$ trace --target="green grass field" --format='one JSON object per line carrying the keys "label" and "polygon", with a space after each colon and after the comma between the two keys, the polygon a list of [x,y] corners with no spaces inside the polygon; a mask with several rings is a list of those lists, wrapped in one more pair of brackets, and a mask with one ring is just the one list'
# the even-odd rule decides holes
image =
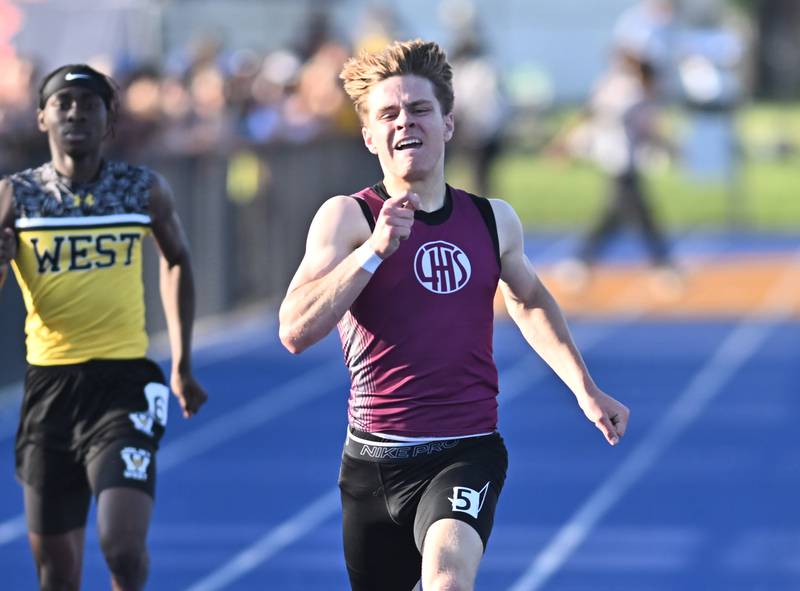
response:
{"label": "green grass field", "polygon": [[[800,107],[768,106],[761,105],[745,108],[737,116],[737,128],[745,156],[736,182],[727,187],[724,183],[698,183],[687,176],[678,165],[667,166],[647,174],[647,185],[659,218],[671,229],[702,227],[725,229],[735,222],[745,228],[759,231],[794,232],[800,230]],[[496,162],[491,175],[492,194],[512,202],[527,228],[582,228],[593,219],[605,199],[606,179],[591,163],[576,161],[560,162],[540,155],[533,149],[516,148],[508,151]],[[448,165],[448,178],[456,186],[470,187],[473,180],[465,162],[455,157]],[[671,125],[678,130],[682,122],[674,115]]]}

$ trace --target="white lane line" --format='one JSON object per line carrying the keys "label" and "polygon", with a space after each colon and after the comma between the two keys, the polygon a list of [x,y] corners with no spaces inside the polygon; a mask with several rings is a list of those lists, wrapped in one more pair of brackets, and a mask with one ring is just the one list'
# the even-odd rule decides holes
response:
{"label": "white lane line", "polygon": [[[269,531],[253,545],[249,546],[219,568],[191,586],[187,591],[215,591],[223,589],[257,568],[287,546],[292,544],[339,511],[338,487],[326,493],[317,499],[310,505],[275,529]],[[518,396],[527,392],[539,380],[549,374],[549,370],[542,366],[532,366],[532,357],[526,353],[509,368],[502,371],[501,375],[505,376],[501,390],[500,403],[505,405]],[[579,335],[583,350],[590,349],[619,329],[630,322],[627,318],[625,322],[599,328],[580,328],[575,331],[576,339]]]}
{"label": "white lane line", "polygon": [[17,400],[18,396],[22,389],[23,384],[21,380],[0,388],[0,409],[8,405],[12,405]]}
{"label": "white lane line", "polygon": [[789,318],[798,292],[796,266],[778,280],[765,299],[760,310],[771,315],[768,321],[751,316],[742,320],[720,346],[707,364],[700,370],[657,425],[647,435],[638,446],[600,486],[557,533],[547,546],[536,556],[527,570],[510,586],[509,591],[535,591],[541,589],[563,565],[588,536],[595,526],[611,508],[650,468],[675,439],[693,423],[715,397],[722,391],[725,384],[765,341],[774,329]]}
{"label": "white lane line", "polygon": [[292,544],[336,514],[340,507],[338,487],[328,491],[300,512],[266,534],[253,544],[238,554],[219,569],[189,587],[186,591],[216,591],[224,588],[253,570],[283,549]]}
{"label": "white lane line", "polygon": [[11,436],[16,432],[18,421],[18,414],[22,391],[23,386],[22,382],[16,382],[0,388],[0,441]]}
{"label": "white lane line", "polygon": [[[527,393],[537,380],[549,375],[556,376],[548,366],[531,350],[512,366],[499,372],[500,376],[500,393],[498,397],[499,404],[506,405],[519,396]],[[584,355],[620,329],[633,323],[642,314],[638,312],[633,316],[627,316],[623,319],[610,325],[585,327],[582,326],[572,332],[575,341],[580,343],[578,347]]]}
{"label": "white lane line", "polygon": [[[331,362],[265,392],[238,409],[222,415],[208,423],[164,446],[158,453],[158,472],[161,474],[200,454],[217,445],[245,434],[271,420],[289,412],[310,401],[330,392],[331,375],[341,366],[341,362]],[[24,526],[20,531],[15,524],[24,519],[24,515],[18,515],[0,523],[0,532],[8,531],[4,537],[0,534],[0,545],[11,542],[25,532]]]}
{"label": "white lane line", "polygon": [[12,541],[26,533],[27,527],[24,514],[21,514],[0,524],[0,545]]}
{"label": "white lane line", "polygon": [[[199,428],[166,445],[158,454],[159,472],[167,470],[222,443],[251,431],[272,419],[287,413],[310,401],[330,392],[330,385],[334,382],[331,378],[341,366],[341,362],[330,362],[270,390],[237,409],[220,416]],[[344,388],[344,375],[342,381]]]}

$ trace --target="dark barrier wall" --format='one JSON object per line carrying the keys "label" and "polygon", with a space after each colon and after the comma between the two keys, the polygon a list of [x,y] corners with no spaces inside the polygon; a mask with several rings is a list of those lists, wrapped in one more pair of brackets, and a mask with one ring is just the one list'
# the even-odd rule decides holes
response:
{"label": "dark barrier wall", "polygon": [[[336,194],[350,194],[381,179],[377,159],[363,147],[360,139],[329,138],[316,141],[312,144],[274,144],[225,155],[168,156],[149,163],[166,177],[173,189],[178,210],[187,232],[191,246],[197,293],[197,317],[211,316],[251,302],[279,302],[303,254],[306,231],[315,211],[324,200]],[[22,329],[24,313],[18,288],[11,278],[0,295],[0,386],[21,379],[24,371]],[[152,334],[165,326],[158,294],[158,264],[152,241],[147,242],[145,272],[148,329]]]}
{"label": "dark barrier wall", "polygon": [[8,383],[22,379],[24,368],[24,334],[23,330],[25,310],[20,292],[12,272],[9,276],[3,289],[0,293],[0,387]]}

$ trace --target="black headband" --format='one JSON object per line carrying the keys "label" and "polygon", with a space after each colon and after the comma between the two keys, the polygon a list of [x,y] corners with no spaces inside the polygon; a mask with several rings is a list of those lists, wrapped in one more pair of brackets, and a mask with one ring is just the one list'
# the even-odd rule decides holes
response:
{"label": "black headband", "polygon": [[106,108],[110,109],[114,94],[114,90],[107,78],[89,66],[80,64],[64,66],[56,70],[46,77],[39,93],[39,108],[43,109],[49,97],[63,89],[70,87],[78,87],[87,89],[97,95],[104,101]]}

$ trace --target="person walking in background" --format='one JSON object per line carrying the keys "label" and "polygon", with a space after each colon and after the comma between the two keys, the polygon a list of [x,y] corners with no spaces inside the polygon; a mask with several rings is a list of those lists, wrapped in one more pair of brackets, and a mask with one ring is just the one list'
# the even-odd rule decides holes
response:
{"label": "person walking in background", "polygon": [[581,288],[588,280],[589,272],[613,237],[626,225],[634,226],[641,234],[651,262],[659,272],[659,277],[674,286],[680,281],[671,256],[668,241],[653,212],[647,196],[642,171],[643,152],[652,145],[673,153],[673,146],[659,131],[656,86],[656,72],[651,63],[628,47],[617,46],[609,72],[596,86],[580,123],[553,142],[551,152],[561,154],[569,152],[588,156],[608,176],[608,196],[605,207],[582,241],[575,259],[561,264],[558,269],[558,276],[572,288]]}
{"label": "person walking in background", "polygon": [[62,66],[46,76],[39,89],[38,127],[48,137],[51,160],[41,166],[15,173],[0,182],[0,287],[12,265],[27,308],[25,329],[28,366],[16,444],[16,474],[23,487],[29,537],[41,589],[76,591],[80,586],[86,520],[92,494],[96,497],[99,538],[115,591],[142,590],[149,569],[146,542],[155,488],[157,447],[166,427],[169,391],[160,367],[145,357],[148,341],[145,331],[142,274],[142,241],[152,231],[161,255],[160,285],[172,356],[171,385],[186,418],[195,415],[208,396],[193,376],[191,361],[194,291],[188,246],[166,181],[149,169],[103,159],[103,143],[113,130],[118,104],[116,86],[110,78],[83,64]]}
{"label": "person walking in background", "polygon": [[446,184],[444,174],[445,145],[454,135],[452,71],[443,51],[435,43],[418,40],[394,43],[378,53],[365,53],[346,62],[341,77],[360,117],[365,146],[379,158],[384,180],[355,194],[335,196],[321,206],[310,226],[306,251],[280,308],[280,339],[291,353],[300,353],[338,327],[351,380],[347,432],[340,473],[345,558],[352,588],[358,591],[409,591],[420,579],[424,590],[471,590],[492,528],[495,507],[506,477],[507,453],[497,427],[498,376],[492,353],[493,301],[499,282],[509,312],[529,342],[573,392],[582,411],[614,446],[627,430],[628,408],[596,387],[572,339],[560,309],[537,276],[524,252],[523,228],[515,211],[506,202],[472,195]]}

